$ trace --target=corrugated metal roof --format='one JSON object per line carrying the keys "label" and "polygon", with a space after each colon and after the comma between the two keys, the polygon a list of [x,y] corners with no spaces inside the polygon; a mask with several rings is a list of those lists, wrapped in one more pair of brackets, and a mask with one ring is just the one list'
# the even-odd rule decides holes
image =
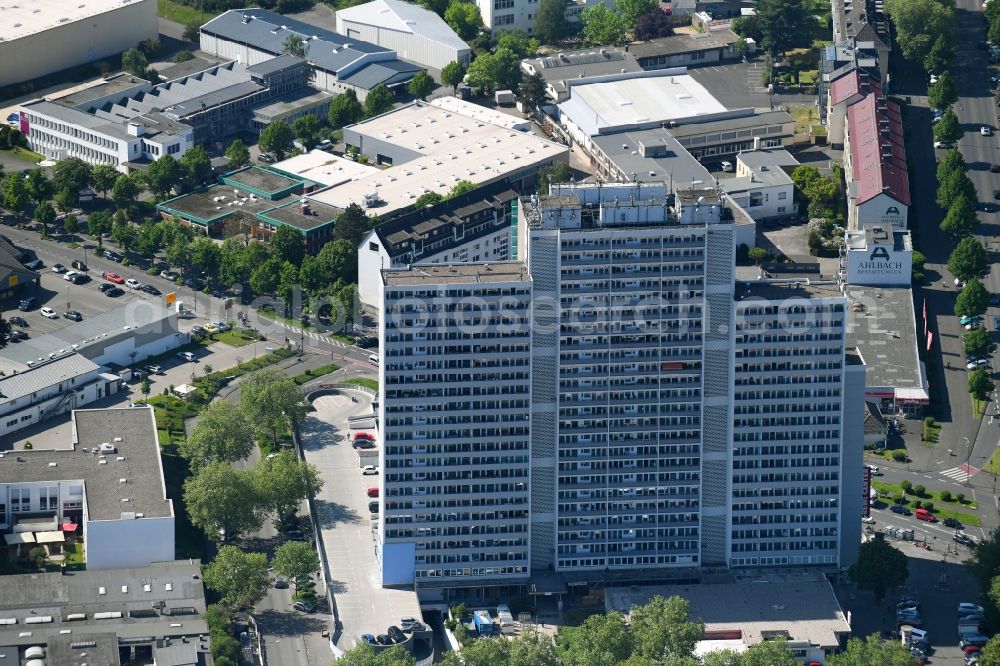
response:
{"label": "corrugated metal roof", "polygon": [[16,374],[0,378],[0,405],[7,404],[15,400],[58,384],[85,373],[98,370],[98,366],[88,359],[78,354],[73,353],[41,364]]}
{"label": "corrugated metal roof", "polygon": [[413,34],[448,48],[460,50],[469,50],[468,46],[441,17],[434,12],[412,3],[398,0],[375,0],[365,4],[338,10],[336,19],[367,25],[385,27],[395,31]]}

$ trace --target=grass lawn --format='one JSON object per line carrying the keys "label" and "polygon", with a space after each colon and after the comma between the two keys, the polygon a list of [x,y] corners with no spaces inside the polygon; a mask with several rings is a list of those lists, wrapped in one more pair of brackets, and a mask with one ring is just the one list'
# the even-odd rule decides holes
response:
{"label": "grass lawn", "polygon": [[2,152],[22,160],[29,161],[36,164],[46,159],[43,155],[21,147],[10,148],[2,151]]}
{"label": "grass lawn", "polygon": [[347,379],[342,383],[349,384],[354,384],[362,386],[377,392],[379,389],[379,385],[377,380],[356,377],[356,378]]}
{"label": "grass lawn", "polygon": [[939,434],[941,430],[941,425],[932,419],[928,420],[925,419],[922,436],[922,441],[933,443],[938,441]]}
{"label": "grass lawn", "polygon": [[980,418],[984,416],[986,409],[989,404],[987,400],[980,400],[970,395],[972,402],[974,413],[976,417]]}
{"label": "grass lawn", "polygon": [[184,421],[197,415],[198,411],[197,406],[173,396],[165,395],[155,395],[140,402],[154,407],[161,447],[165,447],[170,444],[182,441],[185,437]]}
{"label": "grass lawn", "polygon": [[958,509],[976,509],[976,504],[969,500],[964,500],[960,504],[953,494],[950,501],[945,501],[941,499],[940,491],[927,489],[923,496],[919,498],[911,494],[905,494],[899,485],[873,480],[872,485],[881,493],[887,493],[890,497],[898,494],[903,496],[903,503],[911,505],[918,499],[925,502],[932,501],[935,507],[930,511],[940,520],[951,517],[958,520],[965,526],[980,526],[979,516]]}
{"label": "grass lawn", "polygon": [[324,375],[332,373],[339,369],[339,366],[335,364],[327,364],[315,369],[309,370],[292,378],[297,385],[301,385],[311,380]]}
{"label": "grass lawn", "polygon": [[82,543],[77,542],[77,543],[68,544],[64,545],[63,551],[65,556],[65,561],[67,565],[84,563],[84,549]]}
{"label": "grass lawn", "polygon": [[234,330],[230,330],[210,336],[216,340],[234,347],[239,347],[247,345],[260,340],[259,335]]}
{"label": "grass lawn", "polygon": [[988,464],[982,469],[995,475],[1000,474],[1000,447],[994,453],[991,459]]}
{"label": "grass lawn", "polygon": [[794,132],[796,134],[808,134],[811,126],[819,124],[819,113],[817,108],[813,105],[796,105],[788,107],[788,112],[792,115],[796,122]]}
{"label": "grass lawn", "polygon": [[182,25],[186,25],[193,22],[204,23],[214,17],[212,13],[200,11],[196,8],[187,6],[170,0],[157,0],[159,16],[165,19],[173,21]]}

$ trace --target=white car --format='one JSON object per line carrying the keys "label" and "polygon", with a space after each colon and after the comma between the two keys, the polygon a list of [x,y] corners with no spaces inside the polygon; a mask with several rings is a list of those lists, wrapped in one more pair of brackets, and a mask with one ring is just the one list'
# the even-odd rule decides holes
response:
{"label": "white car", "polygon": [[55,264],[51,267],[51,271],[58,274],[66,272],[66,268],[62,265],[57,263],[58,264]]}
{"label": "white car", "polygon": [[992,136],[992,130],[990,127],[986,126],[981,126],[980,130],[980,134],[983,136]]}
{"label": "white car", "polygon": [[989,366],[989,361],[986,359],[977,359],[968,362],[966,366],[967,370],[974,370],[978,368],[985,367]]}
{"label": "white car", "polygon": [[935,74],[931,73],[929,76],[929,82],[931,85],[936,84],[938,80],[938,76]]}
{"label": "white car", "polygon": [[874,524],[876,521],[873,517],[869,516],[863,516],[862,518],[862,522],[866,524]]}
{"label": "white car", "polygon": [[141,287],[141,283],[137,280],[133,278],[130,278],[125,281],[126,286],[131,289],[138,289]]}
{"label": "white car", "polygon": [[983,613],[984,610],[982,606],[967,602],[960,602],[957,609],[959,613],[966,612],[970,612]]}
{"label": "white car", "polygon": [[54,309],[47,307],[42,307],[40,313],[45,317],[51,319],[59,319],[59,314]]}
{"label": "white car", "polygon": [[953,144],[939,141],[935,141],[933,145],[934,149],[949,149],[953,148]]}
{"label": "white car", "polygon": [[72,281],[76,275],[80,274],[79,272],[74,270],[70,270],[63,275],[63,279],[68,281]]}
{"label": "white car", "polygon": [[871,471],[872,476],[878,476],[882,475],[882,474],[878,466],[871,465],[869,467]]}
{"label": "white car", "polygon": [[377,475],[378,471],[377,467],[373,465],[365,465],[362,469],[362,475]]}

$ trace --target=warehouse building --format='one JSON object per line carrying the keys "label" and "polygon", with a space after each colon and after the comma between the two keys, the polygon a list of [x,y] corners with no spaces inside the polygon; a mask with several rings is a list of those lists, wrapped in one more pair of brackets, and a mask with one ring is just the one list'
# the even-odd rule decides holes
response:
{"label": "warehouse building", "polygon": [[401,59],[426,67],[439,70],[451,62],[470,63],[471,49],[438,14],[419,5],[398,0],[376,0],[364,4],[336,11],[337,32],[351,39],[363,40],[395,51]]}
{"label": "warehouse building", "polygon": [[521,64],[522,71],[529,76],[540,74],[546,84],[546,95],[549,100],[556,102],[565,101],[569,95],[569,81],[574,79],[641,71],[640,65],[627,49],[607,47],[561,52],[523,60]]}
{"label": "warehouse building", "polygon": [[134,47],[142,40],[158,38],[157,6],[155,0],[74,0],[68,3],[61,0],[1,0],[0,7],[4,28],[0,43],[0,86],[31,80],[48,74],[94,62]]}
{"label": "warehouse building", "polygon": [[201,27],[200,48],[207,53],[249,65],[255,65],[282,56],[284,52],[284,42],[291,35],[297,35],[304,41],[307,61],[312,69],[311,85],[320,90],[332,93],[340,93],[350,89],[363,101],[370,90],[381,84],[391,89],[406,86],[421,67],[401,61],[393,50],[357,39],[353,39],[264,9],[254,8],[228,11],[216,17]]}

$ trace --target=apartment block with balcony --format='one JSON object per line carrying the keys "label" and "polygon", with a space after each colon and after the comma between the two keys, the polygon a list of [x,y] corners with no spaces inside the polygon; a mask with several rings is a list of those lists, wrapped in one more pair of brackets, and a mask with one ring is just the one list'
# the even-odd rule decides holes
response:
{"label": "apartment block with balcony", "polygon": [[379,544],[383,585],[454,586],[528,581],[529,555],[531,385],[530,328],[531,279],[522,263],[503,262],[490,264],[424,265],[382,271],[382,302],[379,412],[383,442],[380,457],[382,480]]}

